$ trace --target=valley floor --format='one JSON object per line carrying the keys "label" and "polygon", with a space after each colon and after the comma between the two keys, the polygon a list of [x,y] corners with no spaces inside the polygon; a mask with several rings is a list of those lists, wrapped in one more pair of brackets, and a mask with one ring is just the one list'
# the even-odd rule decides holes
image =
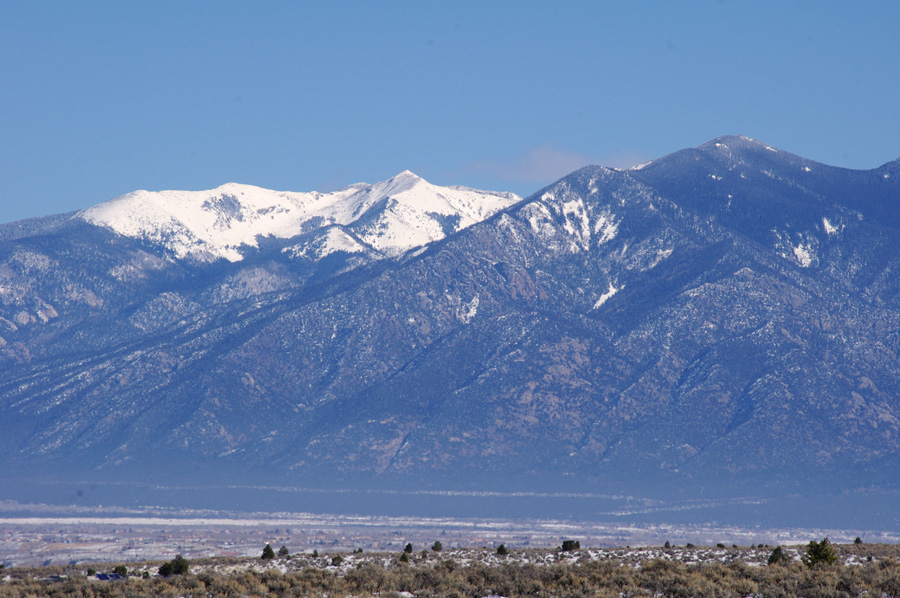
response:
{"label": "valley floor", "polygon": [[238,513],[182,511],[178,517],[160,510],[140,516],[106,511],[72,509],[57,515],[12,513],[8,502],[6,512],[0,512],[0,564],[10,567],[169,560],[179,553],[189,559],[258,556],[264,545],[285,546],[293,553],[348,553],[361,548],[365,552],[398,552],[409,542],[419,551],[439,540],[445,549],[476,547],[497,548],[500,544],[517,549],[558,547],[564,539],[576,539],[584,546],[662,546],[666,541],[679,545],[754,545],[803,544],[826,536],[837,542],[852,542],[857,535],[872,543],[900,543],[900,535],[865,530],[746,528],[736,526],[599,522],[553,519],[498,519],[361,516],[296,513]]}

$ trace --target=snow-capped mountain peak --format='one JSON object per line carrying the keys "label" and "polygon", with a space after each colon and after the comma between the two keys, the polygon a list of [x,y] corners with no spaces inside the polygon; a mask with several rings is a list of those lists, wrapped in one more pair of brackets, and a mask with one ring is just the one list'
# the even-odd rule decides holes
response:
{"label": "snow-capped mountain peak", "polygon": [[[512,193],[482,191],[461,187],[435,186],[407,170],[384,181],[373,184],[354,184],[330,193],[274,191],[246,184],[228,183],[207,191],[135,191],[80,212],[78,218],[123,235],[163,246],[177,259],[189,258],[209,261],[221,258],[234,262],[243,259],[242,247],[256,247],[258,237],[292,238],[334,225],[345,227],[376,254],[392,256],[434,241],[484,219],[521,199]],[[294,246],[292,253],[305,256],[303,248]]]}

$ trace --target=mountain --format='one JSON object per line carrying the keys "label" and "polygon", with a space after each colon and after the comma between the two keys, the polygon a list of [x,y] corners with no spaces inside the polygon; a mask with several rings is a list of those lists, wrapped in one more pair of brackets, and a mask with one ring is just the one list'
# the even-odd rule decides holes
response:
{"label": "mountain", "polygon": [[431,243],[483,219],[520,199],[515,194],[487,192],[460,187],[437,187],[407,170],[388,180],[374,185],[355,184],[331,193],[300,193],[278,192],[247,185],[230,183],[209,191],[138,191],[109,201],[81,212],[79,218],[129,238],[141,239],[166,250],[171,256],[208,262],[223,258],[234,263],[243,259],[242,248],[258,248],[258,238],[302,239],[282,250],[294,256],[314,256],[320,259],[334,252],[357,253],[380,256],[396,256],[410,249]]}
{"label": "mountain", "polygon": [[813,488],[839,493],[896,492],[900,457],[900,160],[866,172],[818,164],[744,137],[724,137],[629,170],[588,166],[520,201],[510,195],[433,188],[407,172],[373,187],[351,187],[329,195],[283,194],[230,184],[210,192],[135,193],[70,217],[0,229],[0,368],[0,446],[8,471],[126,476],[130,472],[190,472],[197,485],[228,475],[262,480],[366,483],[638,493],[661,489],[685,497],[771,493],[787,496]]}

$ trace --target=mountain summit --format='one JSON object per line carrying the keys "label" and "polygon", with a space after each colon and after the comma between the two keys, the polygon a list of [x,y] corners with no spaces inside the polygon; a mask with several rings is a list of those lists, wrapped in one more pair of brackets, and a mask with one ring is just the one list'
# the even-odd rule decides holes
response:
{"label": "mountain summit", "polygon": [[[372,184],[354,184],[330,193],[309,192],[303,193],[273,191],[249,185],[229,183],[208,191],[136,191],[80,212],[78,217],[90,223],[107,228],[123,236],[142,240],[163,247],[176,258],[209,261],[223,258],[233,262],[243,260],[245,249],[258,247],[258,238],[286,239],[334,227],[338,230],[327,233],[332,242],[319,250],[319,254],[339,250],[358,252],[369,251],[385,256],[393,256],[442,238],[483,219],[521,199],[514,194],[487,192],[461,187],[440,187],[431,184],[407,170],[383,182]],[[303,245],[290,248],[293,253],[305,253]]]}

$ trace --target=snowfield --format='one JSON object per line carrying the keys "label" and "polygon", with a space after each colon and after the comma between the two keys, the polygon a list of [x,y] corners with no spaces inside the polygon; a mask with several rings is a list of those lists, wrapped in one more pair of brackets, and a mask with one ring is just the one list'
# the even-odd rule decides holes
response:
{"label": "snowfield", "polygon": [[229,183],[208,191],[136,191],[82,211],[76,217],[128,237],[163,246],[177,259],[189,258],[206,262],[221,259],[237,262],[243,260],[245,248],[256,248],[260,237],[287,239],[336,225],[348,230],[329,230],[325,240],[317,239],[313,248],[293,247],[290,253],[321,258],[335,251],[362,252],[366,246],[382,256],[393,256],[440,239],[447,235],[479,222],[521,199],[513,193],[483,191],[457,186],[444,187],[433,185],[408,170],[385,181],[373,184],[354,184],[330,193],[274,191],[250,185]]}

